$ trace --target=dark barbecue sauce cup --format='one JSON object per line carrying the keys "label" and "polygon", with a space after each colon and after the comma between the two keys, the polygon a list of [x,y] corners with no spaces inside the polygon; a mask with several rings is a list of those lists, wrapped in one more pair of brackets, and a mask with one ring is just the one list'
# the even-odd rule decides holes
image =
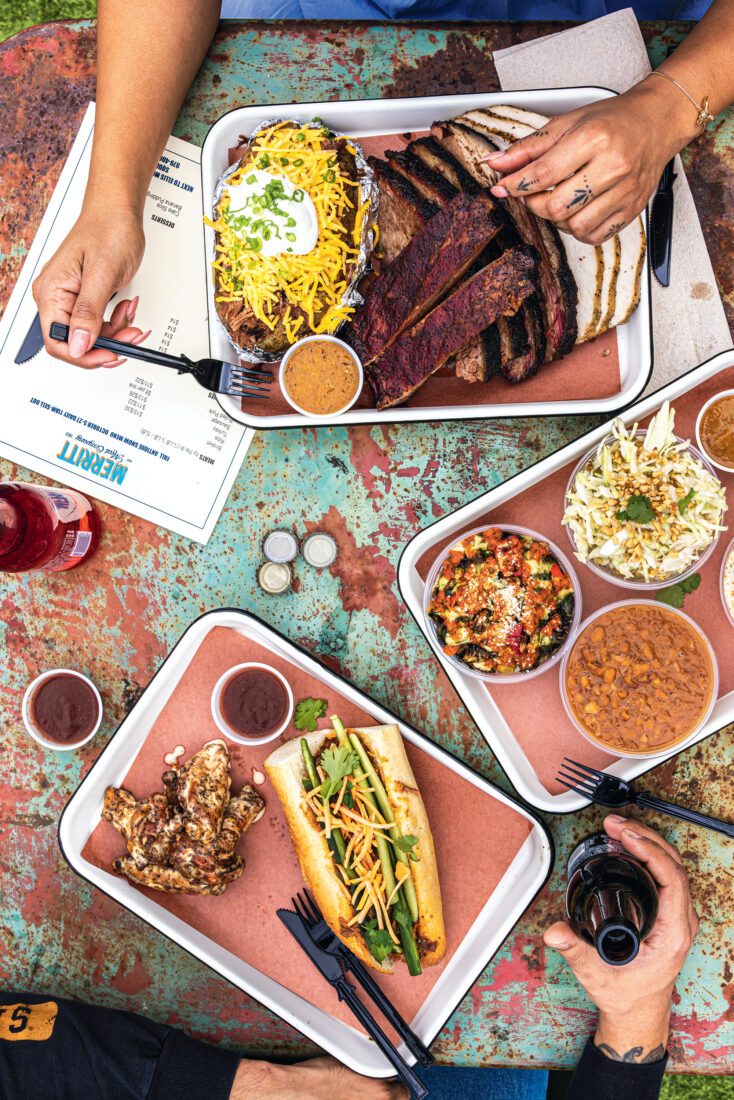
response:
{"label": "dark barbecue sauce cup", "polygon": [[64,751],[76,749],[91,739],[97,731],[101,722],[103,708],[99,693],[93,683],[86,677],[72,670],[61,669],[49,671],[36,678],[27,688],[22,705],[22,716],[28,732],[44,747]]}
{"label": "dark barbecue sauce cup", "polygon": [[212,714],[217,727],[228,738],[244,745],[263,744],[276,738],[284,731],[290,722],[293,712],[293,697],[289,684],[283,675],[271,667],[260,663],[246,663],[231,668],[220,677],[212,694]]}

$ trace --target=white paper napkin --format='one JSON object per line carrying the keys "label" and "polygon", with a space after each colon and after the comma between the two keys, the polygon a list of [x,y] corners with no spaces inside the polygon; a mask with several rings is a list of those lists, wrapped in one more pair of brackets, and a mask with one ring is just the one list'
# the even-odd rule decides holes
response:
{"label": "white paper napkin", "polygon": [[[654,391],[714,354],[732,346],[732,340],[692,195],[679,157],[676,157],[675,205],[670,286],[664,289],[652,277],[652,301],[654,340],[654,365],[652,378],[645,392]],[[622,93],[650,73],[648,56],[635,14],[630,7],[580,26],[494,52],[493,56],[503,91],[550,87],[597,85]]]}

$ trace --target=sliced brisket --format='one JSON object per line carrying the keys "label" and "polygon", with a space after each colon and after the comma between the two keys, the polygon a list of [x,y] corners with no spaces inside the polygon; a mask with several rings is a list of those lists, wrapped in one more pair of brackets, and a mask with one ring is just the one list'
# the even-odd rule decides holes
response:
{"label": "sliced brisket", "polygon": [[468,343],[501,316],[515,314],[525,299],[536,290],[537,259],[531,249],[521,248],[507,252],[463,284],[415,325],[404,331],[392,345],[364,369],[373,392],[378,410],[402,403],[454,353]]}
{"label": "sliced brisket", "polygon": [[392,343],[404,329],[417,322],[457,283],[504,224],[504,216],[487,190],[473,194],[458,194],[454,200],[438,212],[366,290],[363,305],[354,318],[346,335],[365,365]]}
{"label": "sliced brisket", "polygon": [[406,246],[410,241],[438,211],[439,207],[434,203],[423,198],[411,183],[402,175],[394,171],[386,162],[375,157],[369,157],[368,162],[374,171],[379,185],[380,197],[378,220],[379,237],[377,251],[385,263],[391,262]]}
{"label": "sliced brisket", "polygon": [[440,174],[458,189],[466,191],[475,191],[480,186],[474,178],[455,157],[432,136],[428,136],[416,140],[410,143],[407,148],[422,160],[430,168],[435,172]]}
{"label": "sliced brisket", "polygon": [[435,203],[440,207],[445,205],[459,194],[459,189],[438,173],[425,164],[423,160],[409,150],[405,149],[398,151],[386,151],[385,157],[391,168],[406,178],[416,189],[422,197]]}
{"label": "sliced brisket", "polygon": [[[546,362],[560,358],[573,348],[577,331],[576,316],[577,290],[558,231],[551,223],[535,217],[525,205],[510,197],[503,202],[522,239],[536,247],[540,255],[539,276],[546,330]],[[488,136],[464,124],[453,122],[438,122],[432,128],[432,134],[464,167],[478,183],[488,188],[497,182],[498,176],[482,159],[488,152],[495,151],[497,147]]]}

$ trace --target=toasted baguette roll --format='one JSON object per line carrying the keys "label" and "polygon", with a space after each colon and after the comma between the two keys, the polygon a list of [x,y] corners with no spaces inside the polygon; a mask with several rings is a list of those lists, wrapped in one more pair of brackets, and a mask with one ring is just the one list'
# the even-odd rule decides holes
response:
{"label": "toasted baguette roll", "polygon": [[[330,849],[305,800],[304,778],[306,773],[298,737],[274,750],[265,762],[265,768],[283,807],[289,831],[304,878],[328,925],[365,965],[384,973],[393,973],[395,956],[391,955],[379,964],[369,950],[357,925],[347,926],[355,914],[349,891],[335,867]],[[402,834],[417,836],[419,861],[410,863],[418,903],[419,917],[414,930],[422,967],[434,965],[444,957],[446,941],[434,844],[425,809],[397,725],[355,729],[383,782],[395,816],[395,821]],[[311,752],[316,756],[323,747],[328,730],[305,734]]]}

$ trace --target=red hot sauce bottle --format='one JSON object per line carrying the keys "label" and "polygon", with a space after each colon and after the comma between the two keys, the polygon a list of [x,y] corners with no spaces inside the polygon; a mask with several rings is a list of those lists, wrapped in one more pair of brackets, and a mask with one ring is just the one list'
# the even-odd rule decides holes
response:
{"label": "red hot sauce bottle", "polygon": [[101,523],[93,505],[81,494],[74,491],[17,482],[0,483],[0,572],[27,572],[39,570],[55,572],[71,569],[91,557],[99,544],[101,533]]}
{"label": "red hot sauce bottle", "polygon": [[627,851],[620,842],[601,832],[589,836],[578,845],[569,858],[566,903],[567,917],[578,934],[594,945],[602,959],[612,965],[624,965],[636,957],[641,943],[653,927],[658,912],[658,896],[656,884],[643,864]]}

